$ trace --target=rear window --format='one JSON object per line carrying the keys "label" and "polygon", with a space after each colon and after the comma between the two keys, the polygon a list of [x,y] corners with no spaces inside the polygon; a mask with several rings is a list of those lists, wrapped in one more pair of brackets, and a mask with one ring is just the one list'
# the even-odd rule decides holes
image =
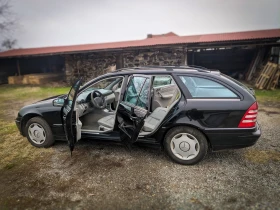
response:
{"label": "rear window", "polygon": [[221,74],[222,76],[230,80],[241,87],[246,90],[253,95],[254,95],[254,91],[251,89],[247,87],[247,86],[231,77],[227,75],[223,74]]}
{"label": "rear window", "polygon": [[188,89],[192,96],[192,97],[197,98],[238,98],[238,96],[233,92],[226,87],[222,85],[221,84],[211,80],[203,78],[190,76],[180,76],[180,78],[185,85]]}

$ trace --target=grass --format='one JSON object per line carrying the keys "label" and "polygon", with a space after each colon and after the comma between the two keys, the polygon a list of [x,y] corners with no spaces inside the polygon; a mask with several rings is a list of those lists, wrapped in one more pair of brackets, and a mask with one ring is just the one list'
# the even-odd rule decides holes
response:
{"label": "grass", "polygon": [[270,161],[275,161],[279,162],[280,160],[280,152],[274,151],[269,151],[253,149],[252,149],[245,151],[245,158],[250,161],[256,163],[266,163]]}
{"label": "grass", "polygon": [[277,90],[255,90],[255,93],[258,101],[261,102],[280,102],[280,89],[275,89]]}
{"label": "grass", "polygon": [[68,92],[70,88],[68,87],[41,87],[37,86],[15,85],[1,85],[0,88],[0,169],[6,170],[10,170],[22,164],[27,160],[35,160],[39,158],[46,153],[52,153],[52,149],[39,149],[34,147],[28,142],[26,138],[21,136],[14,122],[17,113],[22,106],[29,104],[48,97],[64,94]]}
{"label": "grass", "polygon": [[255,89],[255,87],[251,84],[247,83],[244,81],[239,81],[241,82],[248,87],[253,88],[255,92],[256,97],[258,101],[259,102],[263,102],[261,103],[268,102],[280,102],[280,88],[273,90],[263,90]]}
{"label": "grass", "polygon": [[10,99],[23,100],[32,98],[41,99],[52,96],[59,95],[67,93],[70,89],[70,87],[41,87],[37,86],[17,85],[3,85],[1,86],[0,87],[0,95],[1,101],[4,99]]}

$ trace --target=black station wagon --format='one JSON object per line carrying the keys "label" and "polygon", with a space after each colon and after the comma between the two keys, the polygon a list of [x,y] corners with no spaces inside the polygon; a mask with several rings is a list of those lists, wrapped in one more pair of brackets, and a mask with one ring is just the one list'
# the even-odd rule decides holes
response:
{"label": "black station wagon", "polygon": [[126,146],[130,148],[132,144],[136,142],[154,145],[162,146],[171,159],[178,163],[187,165],[197,163],[203,159],[209,150],[217,150],[246,147],[255,144],[262,133],[257,122],[258,105],[253,91],[237,81],[217,71],[213,71],[197,67],[183,66],[172,66],[156,67],[149,66],[122,69],[100,76],[81,86],[81,80],[77,81],[72,87],[68,95],[55,96],[24,107],[20,110],[16,119],[16,124],[22,135],[27,137],[30,143],[37,147],[48,147],[54,144],[55,140],[67,140],[72,153],[76,142],[82,138],[121,142]]}

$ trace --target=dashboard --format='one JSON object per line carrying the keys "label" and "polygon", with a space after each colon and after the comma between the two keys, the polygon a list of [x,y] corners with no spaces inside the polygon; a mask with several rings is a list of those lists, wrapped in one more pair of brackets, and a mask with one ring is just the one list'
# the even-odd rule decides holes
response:
{"label": "dashboard", "polygon": [[94,110],[96,108],[92,105],[91,100],[91,93],[95,90],[96,90],[100,91],[103,96],[105,97],[106,103],[108,105],[114,102],[116,98],[116,96],[114,92],[112,90],[100,89],[89,88],[83,92],[77,97],[77,101],[76,110],[78,114],[79,118],[80,117]]}

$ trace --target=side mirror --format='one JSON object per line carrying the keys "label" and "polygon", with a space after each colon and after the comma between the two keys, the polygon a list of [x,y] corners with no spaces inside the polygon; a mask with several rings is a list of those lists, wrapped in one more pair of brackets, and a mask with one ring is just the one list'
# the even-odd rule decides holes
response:
{"label": "side mirror", "polygon": [[64,104],[65,99],[61,98],[56,98],[58,99],[54,99],[53,102],[53,106],[62,107]]}

